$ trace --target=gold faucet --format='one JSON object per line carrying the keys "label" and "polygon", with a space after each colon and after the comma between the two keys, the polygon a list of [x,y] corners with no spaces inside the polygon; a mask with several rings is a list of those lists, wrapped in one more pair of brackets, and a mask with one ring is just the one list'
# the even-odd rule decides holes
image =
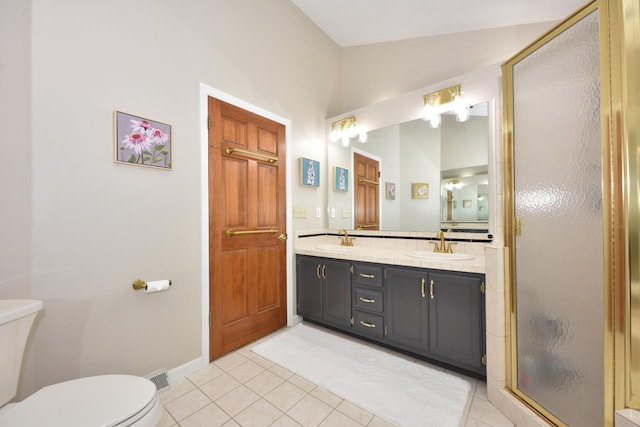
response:
{"label": "gold faucet", "polygon": [[440,240],[439,245],[438,242],[429,242],[433,244],[434,244],[434,251],[432,252],[441,253],[453,253],[452,245],[456,245],[456,242],[451,242],[447,245],[444,234],[442,231],[438,231],[435,238]]}
{"label": "gold faucet", "polygon": [[[341,242],[341,246],[353,246],[353,242],[354,238],[349,238],[348,234],[346,230],[346,229],[343,228],[338,231],[338,237],[340,238]],[[343,235],[344,233],[344,237],[340,237],[342,233]]]}

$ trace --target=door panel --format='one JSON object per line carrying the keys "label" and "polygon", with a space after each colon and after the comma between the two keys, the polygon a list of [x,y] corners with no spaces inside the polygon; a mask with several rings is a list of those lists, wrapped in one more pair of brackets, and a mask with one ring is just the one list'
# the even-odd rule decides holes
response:
{"label": "door panel", "polygon": [[285,192],[286,162],[284,126],[229,104],[210,98],[208,107],[212,125],[209,132],[210,302],[211,312],[210,355],[213,359],[284,326],[286,322],[286,242],[277,238],[285,232],[286,197]]}
{"label": "door panel", "polygon": [[354,211],[354,229],[360,229],[379,230],[379,161],[354,152],[354,188]]}

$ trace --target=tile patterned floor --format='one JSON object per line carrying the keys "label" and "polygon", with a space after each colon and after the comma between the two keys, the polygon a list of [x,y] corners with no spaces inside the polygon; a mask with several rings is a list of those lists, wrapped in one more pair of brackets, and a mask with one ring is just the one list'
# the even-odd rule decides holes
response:
{"label": "tile patterned floor", "polygon": [[[363,426],[376,427],[394,426],[394,425],[321,388],[288,370],[261,357],[251,351],[252,344],[217,359],[206,367],[172,384],[160,392],[165,411],[159,427],[270,426],[286,426],[359,427]],[[470,379],[473,385],[465,404],[464,416],[459,427],[513,427],[512,423],[487,400],[486,383],[475,379]],[[451,371],[450,375],[460,375]]]}

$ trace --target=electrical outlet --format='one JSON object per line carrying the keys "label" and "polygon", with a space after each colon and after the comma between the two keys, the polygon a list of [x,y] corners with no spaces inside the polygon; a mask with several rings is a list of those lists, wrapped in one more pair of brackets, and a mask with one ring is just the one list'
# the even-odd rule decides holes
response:
{"label": "electrical outlet", "polygon": [[330,216],[331,218],[335,218],[336,214],[335,208],[331,208],[330,211]]}

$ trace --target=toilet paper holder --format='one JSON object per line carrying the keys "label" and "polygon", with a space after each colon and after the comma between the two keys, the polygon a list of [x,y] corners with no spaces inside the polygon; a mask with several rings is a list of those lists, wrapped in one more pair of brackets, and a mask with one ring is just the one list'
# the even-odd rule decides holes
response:
{"label": "toilet paper holder", "polygon": [[[132,284],[133,289],[136,290],[146,290],[147,288],[147,283],[144,281],[140,279],[136,279]],[[169,286],[173,285],[172,284],[172,282],[173,281],[169,280]]]}

